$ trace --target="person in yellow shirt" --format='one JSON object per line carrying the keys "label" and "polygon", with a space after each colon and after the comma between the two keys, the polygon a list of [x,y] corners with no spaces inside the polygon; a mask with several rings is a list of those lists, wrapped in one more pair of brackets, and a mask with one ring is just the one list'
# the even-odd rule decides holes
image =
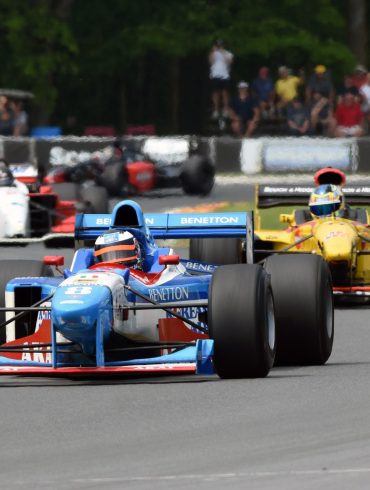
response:
{"label": "person in yellow shirt", "polygon": [[275,84],[275,92],[278,98],[277,103],[278,109],[282,110],[291,101],[298,96],[298,91],[299,85],[303,84],[303,74],[299,77],[290,74],[290,70],[285,66],[281,66],[278,70],[279,78]]}

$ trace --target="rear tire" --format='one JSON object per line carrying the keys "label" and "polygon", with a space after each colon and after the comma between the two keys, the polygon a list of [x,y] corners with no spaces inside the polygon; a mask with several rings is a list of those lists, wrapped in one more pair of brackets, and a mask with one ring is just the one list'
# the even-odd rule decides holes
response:
{"label": "rear tire", "polygon": [[265,377],[269,372],[273,364],[275,355],[275,333],[273,300],[268,276],[262,267],[255,265],[245,265],[220,266],[214,274],[211,281],[209,295],[208,317],[209,335],[214,341],[214,352],[213,361],[216,372],[222,378],[246,378]]}
{"label": "rear tire", "polygon": [[276,364],[285,365],[322,365],[329,359],[332,349],[334,334],[334,320],[332,286],[330,271],[325,261],[320,256],[300,254],[292,254],[288,255],[273,255],[265,260],[265,269],[271,276],[271,284],[274,297],[277,345],[276,358]]}
{"label": "rear tire", "polygon": [[109,195],[113,197],[122,196],[125,192],[127,188],[128,182],[127,169],[126,171],[125,163],[121,161],[115,161],[107,164],[103,172],[99,178],[99,185],[105,187]]}
{"label": "rear tire", "polygon": [[52,189],[58,196],[60,200],[65,201],[77,201],[79,200],[80,192],[80,185],[75,183],[71,183],[67,182],[69,183],[61,183],[51,184]]}
{"label": "rear tire", "polygon": [[89,213],[101,214],[105,214],[109,212],[109,203],[108,194],[107,190],[103,187],[99,186],[90,186],[88,187],[81,187],[80,194],[82,201],[86,202],[88,206]]}
{"label": "rear tire", "polygon": [[191,195],[202,195],[204,196],[210,193],[214,185],[215,175],[215,167],[209,159],[200,155],[193,155],[183,163],[180,178],[182,187],[185,193]]}
{"label": "rear tire", "polygon": [[194,238],[190,240],[189,258],[192,260],[218,265],[225,265],[241,263],[242,261],[242,244],[241,239],[235,238]]}
{"label": "rear tire", "polygon": [[[10,280],[16,277],[36,277],[45,276],[49,277],[54,275],[50,266],[46,266],[43,262],[36,260],[0,260],[0,307],[5,307],[5,287]],[[4,326],[0,330],[0,343],[3,344],[6,340],[6,330]],[[5,312],[0,311],[0,324],[5,321]],[[31,305],[22,305],[26,307]]]}

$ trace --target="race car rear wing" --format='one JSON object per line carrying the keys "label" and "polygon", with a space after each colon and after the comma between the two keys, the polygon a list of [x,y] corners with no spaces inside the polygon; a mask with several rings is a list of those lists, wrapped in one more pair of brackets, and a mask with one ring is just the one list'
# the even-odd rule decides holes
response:
{"label": "race car rear wing", "polygon": [[40,237],[28,237],[20,238],[22,237],[14,238],[6,237],[0,238],[0,246],[4,245],[7,246],[9,245],[14,246],[25,246],[29,244],[40,243],[47,243],[49,247],[55,246],[56,247],[74,247],[74,237],[73,233],[48,233]]}
{"label": "race car rear wing", "polygon": [[[253,263],[253,234],[254,232],[253,211],[245,212],[177,214],[165,213],[148,213],[143,215],[145,224],[148,227],[153,238],[160,239],[201,238],[238,237],[246,239],[247,263]],[[75,235],[75,241],[89,241],[94,240],[105,231],[111,228],[112,218],[110,214],[99,215],[91,214],[76,214]]]}
{"label": "race car rear wing", "polygon": [[[271,185],[265,184],[256,186],[256,208],[265,208],[288,205],[304,205],[308,206],[309,195],[314,191],[315,187],[314,185],[296,184],[275,184]],[[342,188],[345,198],[347,204],[354,205],[362,204],[365,205],[370,205],[370,183],[365,184],[347,185]]]}

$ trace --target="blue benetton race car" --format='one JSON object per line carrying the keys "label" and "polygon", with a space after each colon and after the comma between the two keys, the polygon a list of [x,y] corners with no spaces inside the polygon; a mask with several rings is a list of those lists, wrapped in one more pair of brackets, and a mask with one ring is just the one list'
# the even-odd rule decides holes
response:
{"label": "blue benetton race car", "polygon": [[[128,200],[117,203],[111,215],[77,215],[75,237],[78,247],[70,268],[60,269],[64,262],[61,256],[46,256],[43,261],[1,261],[0,272],[5,301],[0,309],[1,319],[0,374],[51,375],[69,376],[104,375],[145,372],[174,372],[206,374],[216,373],[223,378],[265,377],[273,365],[277,349],[285,354],[285,362],[323,364],[330,355],[333,323],[330,277],[323,261],[313,256],[312,267],[318,274],[316,284],[320,289],[315,312],[309,318],[303,337],[292,334],[291,342],[279,342],[275,334],[275,315],[284,314],[289,332],[306,314],[302,292],[312,285],[303,278],[293,277],[291,282],[287,281],[286,268],[293,257],[274,256],[265,267],[253,263],[253,213],[169,214],[144,214],[137,203]],[[240,237],[245,241],[246,264],[219,266],[179,258],[171,248],[158,246],[154,239],[195,238],[222,239]],[[284,309],[274,312],[274,294]],[[277,278],[272,289],[270,275]]]}

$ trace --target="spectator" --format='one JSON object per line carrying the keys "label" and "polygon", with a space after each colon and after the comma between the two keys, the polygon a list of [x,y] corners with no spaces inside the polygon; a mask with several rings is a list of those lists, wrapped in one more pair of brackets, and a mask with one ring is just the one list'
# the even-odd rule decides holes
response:
{"label": "spectator", "polygon": [[330,103],[328,98],[324,96],[318,91],[313,91],[312,93],[310,107],[310,122],[311,130],[312,134],[319,135],[323,135],[327,136],[332,134],[333,126],[334,123],[332,107]]}
{"label": "spectator", "polygon": [[344,94],[348,92],[349,91],[351,91],[355,97],[356,101],[359,101],[359,97],[360,97],[358,89],[352,84],[352,76],[348,74],[344,76],[343,80],[343,84],[338,90],[336,103],[337,105],[342,103]]}
{"label": "spectator", "polygon": [[324,97],[328,98],[330,102],[334,102],[334,90],[330,75],[324,65],[317,65],[314,70],[314,72],[310,78],[306,90],[306,100],[311,101],[313,93],[317,92],[321,93]]}
{"label": "spectator", "polygon": [[274,84],[272,80],[269,75],[269,67],[261,67],[258,73],[258,77],[253,80],[251,88],[253,92],[256,96],[258,100],[261,113],[263,118],[269,115],[273,115],[274,107]]}
{"label": "spectator", "polygon": [[360,87],[359,92],[360,96],[361,110],[364,114],[366,118],[368,126],[369,126],[370,122],[370,72],[367,76],[367,82]]}
{"label": "spectator", "polygon": [[7,97],[3,96],[0,96],[0,135],[7,136],[12,136],[14,127],[14,122],[11,111],[9,110]]}
{"label": "spectator", "polygon": [[27,135],[28,131],[28,117],[27,113],[23,109],[23,104],[21,100],[15,100],[11,102],[11,106],[13,113],[14,120],[14,124],[13,135],[16,136],[23,136]]}
{"label": "spectator", "polygon": [[232,99],[230,106],[231,128],[237,136],[243,136],[250,137],[256,129],[260,115],[257,99],[249,94],[249,87],[248,83],[244,81],[240,81],[238,84],[238,96]]}
{"label": "spectator", "polygon": [[280,66],[278,70],[279,78],[275,84],[275,90],[277,97],[277,105],[280,111],[285,108],[286,105],[298,96],[298,91],[299,85],[303,84],[304,79],[302,72],[300,77],[295,76],[290,74],[290,70],[285,66]]}
{"label": "spectator", "polygon": [[351,80],[351,85],[355,87],[359,90],[361,86],[367,83],[367,68],[362,65],[356,65],[356,66],[352,75]]}
{"label": "spectator", "polygon": [[216,119],[220,116],[221,102],[223,111],[222,114],[224,117],[228,117],[229,95],[230,73],[231,65],[233,61],[233,54],[224,48],[224,42],[221,40],[217,40],[211,50],[209,55],[210,71],[210,77],[212,97],[212,103],[213,107],[212,118]]}
{"label": "spectator", "polygon": [[339,137],[344,137],[351,136],[358,137],[364,135],[364,130],[362,126],[363,120],[363,114],[359,103],[355,99],[355,97],[352,91],[347,91],[343,96],[343,102],[337,105],[335,113],[336,126],[334,132],[334,136]]}
{"label": "spectator", "polygon": [[307,108],[303,104],[301,100],[296,96],[287,106],[286,110],[287,118],[288,130],[288,134],[292,136],[306,136],[309,134],[310,124],[309,112]]}

